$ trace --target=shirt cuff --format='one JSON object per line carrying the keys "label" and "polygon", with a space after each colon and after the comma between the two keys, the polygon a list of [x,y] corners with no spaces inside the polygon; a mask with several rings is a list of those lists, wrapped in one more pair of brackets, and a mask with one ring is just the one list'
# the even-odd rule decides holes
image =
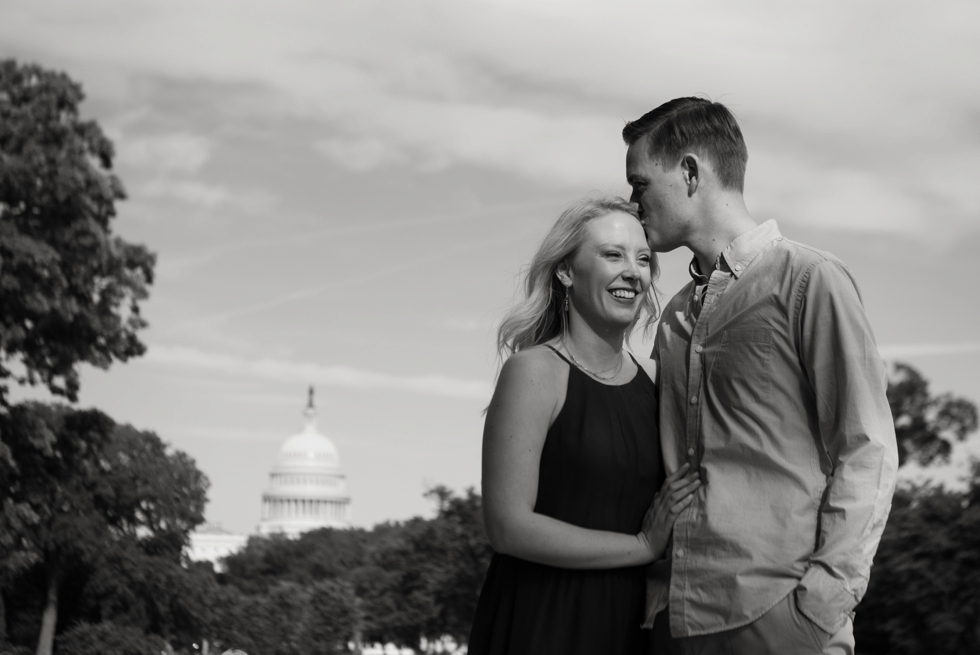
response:
{"label": "shirt cuff", "polygon": [[833,577],[821,565],[811,565],[806,572],[796,588],[796,600],[798,609],[815,624],[829,634],[834,634],[844,625],[850,613],[857,604],[857,599],[845,583]]}

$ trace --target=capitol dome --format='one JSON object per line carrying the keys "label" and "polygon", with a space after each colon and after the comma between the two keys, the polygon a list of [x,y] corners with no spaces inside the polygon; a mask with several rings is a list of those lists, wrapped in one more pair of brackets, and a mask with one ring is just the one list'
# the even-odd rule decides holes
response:
{"label": "capitol dome", "polygon": [[305,415],[305,426],[303,431],[285,440],[281,446],[275,463],[270,473],[269,487],[263,494],[262,517],[259,529],[260,534],[282,533],[293,538],[304,532],[322,527],[345,528],[350,526],[350,499],[347,493],[346,478],[341,469],[339,453],[331,440],[317,431],[313,392],[311,386]]}

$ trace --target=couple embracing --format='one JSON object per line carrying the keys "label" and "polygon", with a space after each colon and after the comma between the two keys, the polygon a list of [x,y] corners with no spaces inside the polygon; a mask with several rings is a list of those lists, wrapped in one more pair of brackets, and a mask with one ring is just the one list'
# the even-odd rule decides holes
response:
{"label": "couple embracing", "polygon": [[[669,101],[625,127],[627,181],[633,189],[630,201],[603,197],[580,202],[563,213],[543,241],[527,272],[525,299],[511,310],[499,328],[498,345],[506,359],[487,413],[483,449],[483,493],[486,529],[495,552],[480,598],[469,643],[469,655],[786,654],[853,652],[852,612],[866,590],[873,557],[888,514],[897,468],[897,451],[883,368],[853,277],[834,256],[783,238],[774,222],[755,223],[741,197],[748,152],[735,119],[723,105],[694,97]],[[651,328],[659,316],[653,284],[658,272],[656,254],[683,246],[691,250],[690,281],[663,309],[650,360],[626,353],[623,342],[635,327]]]}

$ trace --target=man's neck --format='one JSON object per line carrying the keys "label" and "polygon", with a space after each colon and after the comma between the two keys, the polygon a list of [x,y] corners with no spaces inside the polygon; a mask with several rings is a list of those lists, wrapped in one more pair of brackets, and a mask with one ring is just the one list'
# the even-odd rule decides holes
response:
{"label": "man's neck", "polygon": [[736,238],[755,228],[757,224],[748,211],[740,194],[726,195],[707,211],[702,223],[702,228],[691,239],[688,246],[695,256],[701,273],[709,277],[720,255]]}

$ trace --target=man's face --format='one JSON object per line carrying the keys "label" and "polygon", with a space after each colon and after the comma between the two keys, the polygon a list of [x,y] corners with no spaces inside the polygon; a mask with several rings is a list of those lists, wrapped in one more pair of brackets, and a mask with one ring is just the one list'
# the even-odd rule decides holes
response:
{"label": "man's face", "polygon": [[627,151],[626,164],[627,181],[633,189],[629,201],[637,205],[651,248],[658,252],[667,252],[686,244],[686,238],[689,228],[689,218],[686,214],[690,209],[687,187],[682,168],[679,164],[667,170],[658,162],[648,157],[647,139],[643,138],[631,145]]}

